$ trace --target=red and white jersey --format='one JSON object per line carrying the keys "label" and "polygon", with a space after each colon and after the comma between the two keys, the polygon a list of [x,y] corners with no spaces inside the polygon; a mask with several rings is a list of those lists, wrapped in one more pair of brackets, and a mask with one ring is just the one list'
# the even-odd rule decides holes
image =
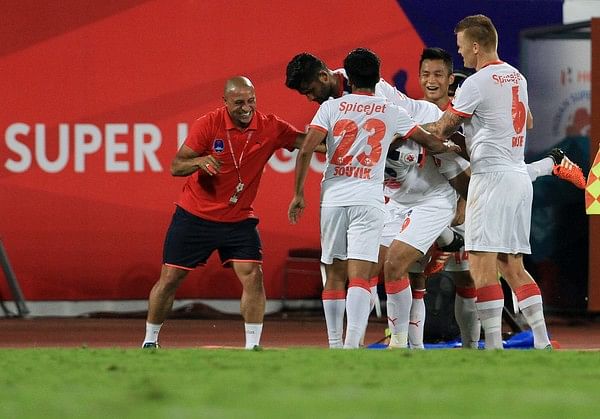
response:
{"label": "red and white jersey", "polygon": [[[469,162],[454,153],[447,153],[436,155],[435,158],[425,149],[417,143],[409,139],[394,149],[388,152],[385,171],[384,194],[397,202],[405,204],[418,202],[433,197],[447,197],[456,201],[456,194],[448,181],[464,171],[469,167]],[[410,98],[382,79],[376,85],[375,94],[402,108],[419,124],[423,124],[437,121],[443,113],[437,106],[430,102]],[[337,69],[335,73],[344,78],[340,84],[343,88],[343,94],[348,94],[349,87],[344,69]]]}
{"label": "red and white jersey", "polygon": [[406,204],[417,203],[432,198],[446,197],[452,200],[457,200],[456,192],[448,181],[464,171],[469,167],[469,162],[454,153],[444,153],[433,156],[418,143],[408,140],[398,147],[389,151],[386,161],[384,189],[384,195],[399,203]]}
{"label": "red and white jersey", "polygon": [[382,183],[384,179],[384,169],[387,152],[395,134],[405,137],[410,135],[417,125],[405,110],[388,102],[384,97],[360,94],[351,94],[323,102],[309,126],[326,132],[327,159],[321,186],[321,207],[359,205],[368,205],[383,208],[384,202]]}
{"label": "red and white jersey", "polygon": [[[423,100],[417,100],[409,97],[391,85],[382,78],[376,85],[375,90],[375,95],[384,97],[396,105],[406,110],[411,117],[420,124],[436,121],[440,118],[443,113],[437,106],[430,102]],[[343,95],[350,94],[351,90],[347,80],[346,71],[342,68],[333,71],[343,78],[341,85]]]}
{"label": "red and white jersey", "polygon": [[465,80],[457,93],[449,110],[462,117],[468,118],[464,123],[464,131],[467,151],[470,156],[472,174],[488,172],[509,171],[518,171],[527,173],[524,157],[528,103],[527,81],[519,71],[507,63],[497,61],[485,66]]}

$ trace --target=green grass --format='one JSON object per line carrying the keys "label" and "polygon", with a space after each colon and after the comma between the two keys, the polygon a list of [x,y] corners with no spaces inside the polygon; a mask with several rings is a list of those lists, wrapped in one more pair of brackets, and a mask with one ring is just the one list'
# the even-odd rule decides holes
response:
{"label": "green grass", "polygon": [[523,351],[515,350],[497,352],[450,350],[413,351],[297,349],[260,351],[184,349],[140,350],[138,349],[0,349],[0,418],[270,418],[446,418],[451,417],[472,418],[587,418],[596,416],[600,408],[600,352]]}

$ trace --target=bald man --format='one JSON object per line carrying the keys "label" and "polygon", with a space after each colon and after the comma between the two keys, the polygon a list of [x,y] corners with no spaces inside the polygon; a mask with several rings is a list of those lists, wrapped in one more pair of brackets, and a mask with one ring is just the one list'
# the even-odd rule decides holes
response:
{"label": "bald man", "polygon": [[274,115],[265,115],[256,110],[255,88],[247,77],[238,76],[227,80],[224,90],[224,106],[206,114],[195,121],[184,143],[171,163],[171,175],[188,177],[178,201],[164,242],[162,271],[150,294],[145,337],[142,348],[158,348],[158,335],[161,327],[171,310],[176,291],[190,271],[205,264],[209,256],[217,250],[223,266],[232,268],[242,285],[241,312],[245,322],[246,350],[259,347],[265,307],[265,295],[263,283],[261,240],[257,229],[258,219],[252,207],[264,168],[272,154],[280,148],[294,149],[301,146],[304,135],[293,126]]}

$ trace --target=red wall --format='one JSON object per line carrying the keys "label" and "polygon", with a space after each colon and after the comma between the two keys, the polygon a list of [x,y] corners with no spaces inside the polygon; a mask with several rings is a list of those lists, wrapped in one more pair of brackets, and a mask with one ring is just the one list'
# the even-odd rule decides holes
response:
{"label": "red wall", "polygon": [[[168,166],[177,149],[178,129],[182,130],[198,116],[221,105],[222,88],[228,76],[246,74],[256,85],[259,109],[275,113],[302,128],[309,121],[317,106],[284,87],[285,65],[299,51],[312,51],[336,69],[348,51],[358,46],[370,47],[382,57],[383,76],[390,80],[399,68],[409,69],[408,94],[419,95],[415,74],[423,44],[394,0],[377,2],[375,8],[359,0],[348,0],[342,5],[318,1],[286,2],[256,1],[252,3],[191,1],[104,1],[65,0],[46,5],[30,0],[2,5],[3,23],[0,34],[2,110],[0,124],[0,235],[27,300],[76,300],[145,299],[160,270],[162,243],[183,180],[169,176]],[[318,194],[320,175],[315,171],[310,178],[309,209],[298,227],[289,225],[286,214],[293,186],[293,161],[280,155],[289,164],[267,166],[256,205],[265,252],[264,270],[268,297],[279,298],[288,248],[318,247]],[[231,271],[221,269],[215,257],[207,267],[196,270],[179,291],[179,298],[238,298],[241,290]],[[0,281],[1,296],[9,295],[4,281]]]}

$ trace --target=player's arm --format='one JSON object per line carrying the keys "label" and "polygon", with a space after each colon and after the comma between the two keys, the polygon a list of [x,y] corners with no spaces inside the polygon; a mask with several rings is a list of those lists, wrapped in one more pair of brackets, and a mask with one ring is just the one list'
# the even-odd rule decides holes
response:
{"label": "player's arm", "polygon": [[471,173],[469,168],[468,168],[450,180],[449,178],[449,182],[453,188],[457,191],[460,196],[465,200],[467,199],[467,196],[470,179],[470,173]]}
{"label": "player's arm", "polygon": [[178,151],[171,163],[171,174],[174,176],[187,176],[199,170],[211,176],[219,173],[221,162],[220,160],[211,155],[202,156],[192,149],[184,144]]}
{"label": "player's arm", "polygon": [[[449,140],[442,141],[437,137],[420,126],[416,126],[405,138],[412,139],[435,154],[449,152],[459,152],[461,148]],[[391,146],[397,146],[399,139],[395,139]]]}
{"label": "player's arm", "polygon": [[326,136],[326,132],[324,130],[311,127],[308,131],[297,156],[295,171],[295,178],[294,197],[291,202],[288,211],[288,218],[292,224],[297,223],[305,207],[304,196],[304,186],[308,171],[312,154],[321,143]]}
{"label": "player's arm", "polygon": [[446,110],[442,116],[438,121],[429,123],[423,124],[422,128],[440,139],[448,138],[457,131],[460,126],[467,118]]}
{"label": "player's arm", "polygon": [[527,114],[526,125],[527,129],[532,129],[533,127],[533,117],[531,112],[529,108],[527,110]]}
{"label": "player's arm", "polygon": [[[296,138],[294,145],[295,150],[296,149],[301,149],[303,143],[307,135],[306,133],[300,133]],[[324,142],[319,144],[315,147],[314,152],[321,153],[326,153],[326,146]]]}
{"label": "player's arm", "polygon": [[456,211],[453,219],[451,223],[451,226],[462,225],[465,221],[466,200],[461,197],[459,197],[457,203]]}
{"label": "player's arm", "polygon": [[450,140],[460,147],[461,150],[456,154],[458,154],[463,158],[468,161],[470,161],[470,158],[466,150],[466,148],[465,137],[463,133],[459,131],[455,131],[449,138]]}

